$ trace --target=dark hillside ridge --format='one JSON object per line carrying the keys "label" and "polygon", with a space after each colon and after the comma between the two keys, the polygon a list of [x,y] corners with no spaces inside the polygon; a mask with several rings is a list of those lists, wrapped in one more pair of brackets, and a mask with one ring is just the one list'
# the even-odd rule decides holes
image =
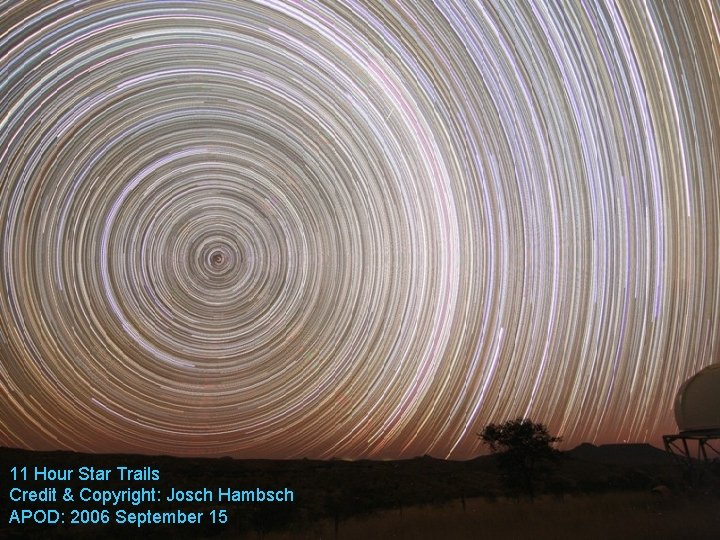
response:
{"label": "dark hillside ridge", "polygon": [[648,444],[609,444],[597,446],[588,443],[584,443],[565,453],[569,456],[575,459],[606,464],[633,465],[666,465],[671,464],[672,458],[667,452]]}

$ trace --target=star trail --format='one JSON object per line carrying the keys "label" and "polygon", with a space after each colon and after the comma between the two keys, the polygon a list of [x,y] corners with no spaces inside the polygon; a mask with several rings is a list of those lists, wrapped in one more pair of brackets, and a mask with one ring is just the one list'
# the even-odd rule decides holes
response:
{"label": "star trail", "polygon": [[671,404],[682,381],[718,359],[720,295],[720,4],[715,0],[685,2],[265,1],[20,1],[0,5],[0,444],[27,448],[254,457],[471,457],[482,449],[477,434],[483,425],[523,415],[546,424],[569,445],[581,442],[650,441],[675,430]]}

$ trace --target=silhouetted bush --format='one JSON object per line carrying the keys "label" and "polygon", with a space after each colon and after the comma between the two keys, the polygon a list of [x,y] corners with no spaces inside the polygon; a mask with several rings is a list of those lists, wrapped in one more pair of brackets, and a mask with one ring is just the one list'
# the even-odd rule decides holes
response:
{"label": "silhouetted bush", "polygon": [[512,494],[524,493],[532,499],[535,495],[537,479],[547,472],[545,465],[558,459],[558,451],[551,445],[560,441],[560,437],[550,435],[546,427],[540,423],[534,423],[528,419],[519,418],[500,424],[489,424],[479,435],[483,442],[490,447],[493,452],[497,454],[497,463],[503,474],[503,479]]}

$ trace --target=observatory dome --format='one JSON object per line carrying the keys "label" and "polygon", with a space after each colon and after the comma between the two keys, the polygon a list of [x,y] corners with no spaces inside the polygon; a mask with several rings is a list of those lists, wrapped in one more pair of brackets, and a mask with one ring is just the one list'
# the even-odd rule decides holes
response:
{"label": "observatory dome", "polygon": [[720,364],[713,364],[700,371],[688,379],[680,388],[676,397],[674,409],[676,421],[680,432],[695,431],[720,430]]}

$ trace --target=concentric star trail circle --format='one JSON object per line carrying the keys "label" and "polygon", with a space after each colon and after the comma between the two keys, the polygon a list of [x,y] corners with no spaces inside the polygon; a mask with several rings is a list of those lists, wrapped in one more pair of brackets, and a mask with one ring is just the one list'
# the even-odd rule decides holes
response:
{"label": "concentric star trail circle", "polygon": [[359,2],[101,1],[22,1],[0,5],[0,375],[0,443],[35,448],[274,457],[395,457],[425,454],[464,458],[478,451],[478,426],[523,414],[546,423],[570,444],[584,440],[648,440],[674,428],[670,409],[677,386],[689,375],[718,358],[720,297],[720,9],[717,2]]}

